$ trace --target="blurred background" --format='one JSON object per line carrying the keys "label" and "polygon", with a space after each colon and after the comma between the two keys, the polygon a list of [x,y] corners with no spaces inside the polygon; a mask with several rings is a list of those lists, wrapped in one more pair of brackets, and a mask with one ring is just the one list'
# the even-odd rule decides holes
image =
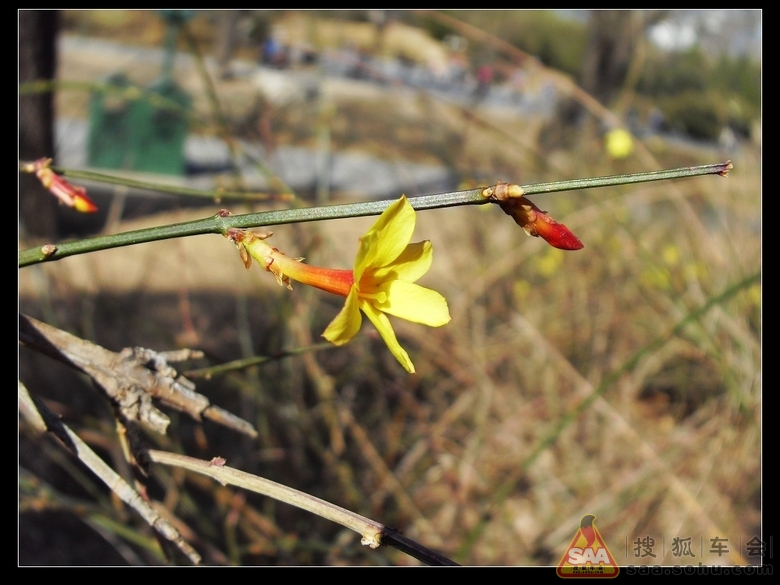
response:
{"label": "blurred background", "polygon": [[[756,281],[724,301],[719,293],[761,271],[761,11],[126,11],[20,11],[20,161],[52,156],[55,165],[186,187],[262,193],[261,202],[188,198],[82,181],[101,212],[86,216],[61,206],[28,175],[20,175],[20,250],[42,243],[204,218],[226,207],[233,213],[454,191],[505,181],[524,184],[733,161],[728,179],[715,176],[536,196],[534,202],[569,227],[586,245],[580,252],[562,252],[526,235],[494,205],[419,212],[414,239],[433,241],[434,267],[420,282],[447,297],[453,320],[438,330],[394,320],[397,334],[418,369],[411,377],[401,368],[369,325],[347,346],[311,352],[196,382],[200,392],[258,427],[257,441],[169,412],[173,422],[166,437],[148,435],[149,445],[206,459],[222,455],[229,465],[289,485],[384,523],[464,565],[557,565],[585,514],[596,514],[596,524],[618,564],[758,564],[746,544],[761,534],[761,286]],[[180,371],[309,346],[339,311],[341,299],[299,286],[288,292],[258,267],[246,272],[234,246],[220,236],[208,235],[104,251],[19,270],[20,311],[115,351],[130,346],[203,349],[206,357]],[[187,473],[153,466],[150,495],[203,556],[206,564],[279,565],[404,565],[418,562],[394,549],[362,547],[358,535],[306,512]],[[165,564],[165,560],[149,528],[56,443],[20,424],[19,564]],[[19,378],[120,473],[126,473],[110,407],[85,377],[21,346]],[[371,217],[275,227],[274,246],[315,265],[348,268]],[[708,302],[713,308],[671,335],[673,326]],[[675,556],[672,539],[691,537],[691,555]]]}

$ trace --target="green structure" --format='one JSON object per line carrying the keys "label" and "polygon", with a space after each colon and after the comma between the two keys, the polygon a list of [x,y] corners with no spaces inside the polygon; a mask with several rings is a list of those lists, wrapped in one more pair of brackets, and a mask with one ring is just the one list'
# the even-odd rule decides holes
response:
{"label": "green structure", "polygon": [[162,11],[161,15],[168,23],[165,58],[161,77],[145,89],[134,87],[123,74],[117,73],[107,78],[105,90],[93,93],[90,106],[90,123],[88,149],[88,165],[95,167],[132,170],[164,174],[183,175],[185,170],[184,143],[188,129],[188,115],[192,101],[190,96],[175,83],[172,73],[178,33],[181,24],[192,15],[191,11]]}

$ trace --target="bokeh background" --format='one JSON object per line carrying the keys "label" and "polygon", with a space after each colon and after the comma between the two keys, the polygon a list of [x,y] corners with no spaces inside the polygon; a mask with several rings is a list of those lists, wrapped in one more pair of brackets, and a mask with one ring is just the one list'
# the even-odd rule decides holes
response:
{"label": "bokeh background", "polygon": [[[434,266],[421,282],[447,297],[453,320],[440,329],[393,321],[418,370],[408,376],[369,325],[348,346],[307,352],[196,383],[212,402],[254,423],[261,433],[257,441],[174,413],[167,437],[148,435],[149,445],[202,458],[224,457],[230,465],[310,493],[393,527],[462,564],[556,566],[586,514],[596,514],[596,525],[619,564],[758,564],[745,544],[761,534],[761,285],[756,279],[726,299],[720,293],[761,272],[761,13],[757,11],[655,11],[287,12],[21,11],[20,21],[20,156],[24,160],[53,155],[56,164],[194,187],[295,195],[295,201],[215,202],[86,183],[101,213],[79,217],[20,175],[20,251],[36,244],[202,218],[226,206],[232,213],[453,191],[504,181],[523,184],[733,161],[731,174],[537,196],[534,201],[577,234],[586,248],[564,253],[528,236],[494,205],[419,212],[414,240],[430,239],[434,248]],[[129,346],[203,349],[205,359],[180,367],[184,370],[314,345],[342,301],[299,285],[290,293],[256,266],[246,272],[233,244],[213,234],[88,254],[19,270],[20,311],[116,351]],[[358,535],[304,511],[188,473],[154,466],[149,495],[203,556],[207,565],[417,565],[417,561],[393,549],[362,547]],[[164,558],[148,526],[111,494],[50,437],[38,437],[20,420],[19,477],[19,564],[166,564],[186,561]],[[167,82],[188,97],[192,115],[181,138],[180,169],[165,174],[138,166],[145,145],[124,152],[118,169],[103,169],[94,141],[105,138],[104,152],[126,145],[109,126],[132,100],[95,91],[115,75],[144,90]],[[86,378],[21,346],[19,378],[120,473],[127,474],[109,405]],[[351,267],[359,239],[373,217],[274,227],[274,246],[319,266]],[[674,538],[691,538],[693,556],[676,557],[671,546]],[[707,313],[672,332],[687,315],[710,303]],[[152,134],[166,141],[165,125],[151,115]],[[713,538],[728,539],[727,552],[711,550]]]}

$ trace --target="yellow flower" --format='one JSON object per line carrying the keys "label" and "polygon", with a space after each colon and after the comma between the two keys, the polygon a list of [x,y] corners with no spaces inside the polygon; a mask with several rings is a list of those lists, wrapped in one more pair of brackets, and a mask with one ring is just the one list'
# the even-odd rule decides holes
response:
{"label": "yellow flower", "polygon": [[432,260],[432,244],[428,241],[410,244],[417,215],[406,197],[402,196],[399,200],[388,207],[362,238],[353,270],[326,269],[304,264],[283,254],[264,241],[270,234],[257,234],[240,230],[229,230],[227,236],[238,244],[246,265],[254,258],[275,275],[280,283],[290,287],[290,279],[346,297],[345,306],[325,330],[323,336],[336,345],[346,344],[359,330],[362,323],[361,310],[371,320],[392,353],[408,372],[414,373],[414,367],[407,353],[399,344],[387,314],[434,327],[449,323],[450,317],[447,302],[439,293],[413,283],[429,270]]}
{"label": "yellow flower", "polygon": [[614,159],[625,159],[633,152],[633,141],[630,133],[624,129],[618,128],[610,131],[605,135],[606,145],[606,149],[609,155]]}

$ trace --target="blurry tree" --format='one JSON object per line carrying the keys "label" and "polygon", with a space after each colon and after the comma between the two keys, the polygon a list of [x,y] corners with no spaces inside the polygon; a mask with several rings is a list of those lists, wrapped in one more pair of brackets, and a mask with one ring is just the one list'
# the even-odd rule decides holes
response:
{"label": "blurry tree", "polygon": [[623,86],[631,63],[647,29],[666,17],[667,11],[613,11],[593,10],[590,14],[588,29],[588,41],[585,51],[580,79],[581,86],[605,105],[609,105]]}
{"label": "blurry tree", "polygon": [[[59,11],[21,10],[19,14],[19,83],[54,79],[56,70],[56,41],[59,24]],[[54,93],[47,92],[19,96],[19,160],[32,160],[43,157],[51,157],[54,152],[53,124],[54,120]],[[20,176],[19,190],[25,194],[19,198],[21,220],[28,234],[36,236],[54,236],[57,231],[57,202],[33,175],[25,173]]]}
{"label": "blurry tree", "polygon": [[225,10],[218,13],[218,26],[216,56],[218,71],[218,75],[220,79],[228,79],[232,74],[230,70],[230,60],[234,51],[240,41],[238,26],[239,19],[248,11],[236,10]]}
{"label": "blurry tree", "polygon": [[716,59],[697,45],[684,51],[670,52],[655,51],[649,56],[637,85],[637,91],[646,99],[651,99],[662,111],[669,127],[700,139],[717,140],[725,124],[740,136],[749,137],[751,124],[761,116],[761,65],[746,55],[734,57],[724,52]]}
{"label": "blurry tree", "polygon": [[[581,22],[563,18],[551,10],[526,10],[492,11],[487,10],[467,11],[452,10],[440,12],[487,32],[538,58],[544,65],[557,69],[576,77],[581,69],[582,56],[586,41],[586,28]],[[422,27],[434,38],[441,40],[454,31],[451,26],[424,13],[411,22],[415,25]],[[473,64],[478,64],[485,57],[480,43],[471,43],[468,47]]]}
{"label": "blurry tree", "polygon": [[716,94],[709,92],[686,91],[673,96],[657,100],[671,129],[679,133],[701,140],[717,140],[728,119],[727,107]]}
{"label": "blurry tree", "polygon": [[703,52],[696,47],[685,51],[675,52],[666,52],[655,55],[648,60],[638,84],[638,91],[644,94],[655,97],[691,91],[704,91],[708,83],[707,68],[707,61]]}

